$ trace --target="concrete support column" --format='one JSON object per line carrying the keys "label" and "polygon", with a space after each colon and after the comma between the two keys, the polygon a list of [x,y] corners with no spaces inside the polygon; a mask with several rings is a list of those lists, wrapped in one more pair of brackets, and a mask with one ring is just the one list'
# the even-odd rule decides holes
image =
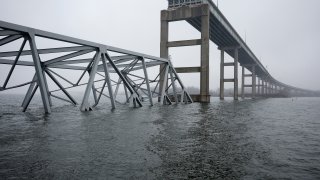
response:
{"label": "concrete support column", "polygon": [[209,48],[210,28],[210,17],[209,8],[206,8],[202,10],[206,11],[201,17],[201,63],[200,82],[200,101],[203,102],[210,102],[209,87],[209,52],[210,46]]}
{"label": "concrete support column", "polygon": [[261,92],[261,96],[262,94],[264,97],[265,92],[265,88],[264,90],[265,86],[264,88],[265,83],[263,79],[262,80]]}
{"label": "concrete support column", "polygon": [[252,98],[255,98],[256,96],[256,74],[255,69],[256,69],[254,64],[252,67]]}
{"label": "concrete support column", "polygon": [[271,84],[271,91],[274,96],[274,84]]}
{"label": "concrete support column", "polygon": [[244,92],[245,94],[244,90],[245,80],[245,68],[246,67],[242,66],[242,77],[241,92],[241,98],[244,99],[244,94],[245,96]]}
{"label": "concrete support column", "polygon": [[[162,11],[161,14],[161,32],[160,49],[160,57],[163,58],[168,59],[169,55],[168,43],[169,33],[169,22],[167,19],[167,11]],[[164,88],[162,87],[164,84],[164,75],[165,77],[164,73],[161,73],[160,76],[159,93],[160,95],[160,91]],[[160,69],[159,72],[163,72],[166,67],[166,65],[162,64],[164,65],[160,65]],[[160,101],[160,98],[158,98],[158,101]]]}
{"label": "concrete support column", "polygon": [[[225,63],[224,60],[224,54],[225,48],[222,48],[221,51],[221,56],[220,73],[220,99],[223,100],[224,98],[224,83],[227,82],[233,82],[234,84],[234,100],[238,100],[239,93],[238,92],[238,51],[239,53],[238,47],[234,48],[231,49],[234,49],[234,63]],[[234,66],[234,78],[232,79],[225,79],[224,74],[224,67],[227,66]]]}
{"label": "concrete support column", "polygon": [[221,50],[221,56],[220,71],[220,100],[223,100],[224,98],[224,50]]}
{"label": "concrete support column", "polygon": [[264,94],[266,97],[267,93],[267,82],[268,81],[264,80]]}
{"label": "concrete support column", "polygon": [[239,97],[238,92],[238,63],[239,53],[239,49],[237,48],[235,49],[234,62],[234,100],[238,100],[238,95]]}
{"label": "concrete support column", "polygon": [[260,96],[261,94],[261,89],[260,78],[259,77],[257,78],[258,82],[258,88],[257,95]]}
{"label": "concrete support column", "polygon": [[265,94],[268,95],[268,81],[265,81]]}
{"label": "concrete support column", "polygon": [[268,94],[271,95],[271,84],[272,83],[268,82]]}

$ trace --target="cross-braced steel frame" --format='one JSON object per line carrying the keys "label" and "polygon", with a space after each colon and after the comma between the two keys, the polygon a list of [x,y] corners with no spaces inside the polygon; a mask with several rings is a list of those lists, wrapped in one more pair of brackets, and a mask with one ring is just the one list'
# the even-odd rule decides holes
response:
{"label": "cross-braced steel frame", "polygon": [[[57,34],[0,21],[0,48],[22,39],[22,42],[17,51],[10,51],[0,52],[0,64],[10,66],[10,69],[4,80],[3,84],[0,84],[0,92],[29,85],[28,89],[22,104],[23,111],[26,111],[37,90],[40,90],[43,106],[46,113],[50,113],[52,104],[51,98],[56,98],[70,103],[74,105],[78,104],[74,97],[69,93],[69,89],[81,86],[85,86],[85,90],[80,107],[80,111],[88,111],[98,105],[102,96],[109,97],[113,109],[117,103],[129,104],[134,107],[141,107],[144,101],[148,101],[152,107],[154,103],[153,99],[156,98],[163,104],[172,104],[172,102],[180,103],[178,102],[192,103],[190,96],[186,91],[182,82],[169,60],[105,45],[82,40]],[[8,86],[16,66],[29,66],[34,67],[35,73],[32,79],[20,84]],[[37,41],[38,38],[53,40],[60,42],[68,43],[69,46],[64,47],[46,48],[39,48]],[[56,71],[60,69],[82,72],[75,83],[69,79],[71,74],[65,76]],[[153,79],[149,79],[148,69],[157,66],[162,66],[160,72],[156,72],[158,75]],[[118,97],[120,87],[124,89],[125,95],[125,99],[123,103]],[[50,89],[48,85],[47,79],[49,79],[59,88],[55,89]],[[45,60],[40,56],[54,54],[56,57]],[[62,97],[55,94],[58,90],[66,97]],[[86,73],[89,76],[85,83],[82,82]],[[93,95],[94,103],[89,103],[89,97]],[[164,86],[158,87],[161,80]],[[25,49],[28,44],[30,49]],[[111,53],[117,54],[112,57]],[[29,58],[29,61],[24,58]]]}

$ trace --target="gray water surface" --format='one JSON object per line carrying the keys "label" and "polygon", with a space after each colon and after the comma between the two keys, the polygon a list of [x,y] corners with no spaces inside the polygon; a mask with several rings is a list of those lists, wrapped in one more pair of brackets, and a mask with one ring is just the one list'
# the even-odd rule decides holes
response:
{"label": "gray water surface", "polygon": [[44,114],[39,102],[35,102],[27,113],[21,113],[19,96],[7,95],[0,95],[0,179],[130,179],[320,179],[320,98],[286,98],[247,100],[236,102],[230,100],[220,101],[214,98],[210,104],[201,104],[197,103],[166,106],[155,105],[154,107],[130,108],[121,104],[112,112],[109,103],[102,104],[92,112],[83,113],[76,107],[65,105],[53,106],[53,112],[49,115]]}

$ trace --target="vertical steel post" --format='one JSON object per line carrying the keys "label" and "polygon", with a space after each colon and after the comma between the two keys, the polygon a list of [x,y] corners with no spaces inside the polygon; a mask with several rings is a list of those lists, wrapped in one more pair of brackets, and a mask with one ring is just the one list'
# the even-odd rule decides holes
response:
{"label": "vertical steel post", "polygon": [[92,60],[94,61],[92,67],[92,69],[90,71],[88,83],[86,87],[85,93],[81,104],[80,110],[82,111],[86,111],[91,110],[91,108],[88,101],[89,99],[89,97],[92,86],[93,85],[99,62],[101,57],[101,52],[102,51],[98,50],[95,55],[95,58]]}
{"label": "vertical steel post", "polygon": [[167,84],[168,76],[168,72],[169,68],[168,64],[166,64],[164,73],[164,77],[162,81],[163,85],[160,90],[161,94],[160,92],[160,103],[164,103],[164,99],[166,95],[166,92],[165,92]]}
{"label": "vertical steel post", "polygon": [[[32,82],[29,87],[24,99],[22,104],[21,107],[25,107],[28,100],[31,95],[33,90],[37,83],[36,82]],[[36,81],[37,79],[37,78],[36,74],[35,74],[32,80],[32,81]]]}
{"label": "vertical steel post", "polygon": [[39,86],[43,104],[44,108],[46,113],[51,113],[51,110],[49,101],[47,85],[45,83],[43,71],[40,59],[37,48],[35,40],[35,36],[33,33],[29,33],[29,35],[28,37],[31,51],[35,69],[37,77],[38,85]]}
{"label": "vertical steel post", "polygon": [[[103,66],[105,75],[105,80],[107,84],[109,93],[109,95],[111,102],[112,108],[114,109],[116,108],[115,103],[115,98],[113,94],[113,91],[111,81],[109,70],[107,64],[107,59],[105,53],[106,52],[103,52],[102,57]],[[101,49],[100,50],[101,52]]]}
{"label": "vertical steel post", "polygon": [[[173,90],[175,102],[177,105],[179,102],[177,91],[176,85],[175,81],[178,80],[179,82],[179,78],[176,78],[175,76],[176,74],[174,73],[175,71],[172,64],[170,60],[169,61],[169,69],[171,82]],[[183,85],[181,85],[182,89],[183,92],[184,90],[184,89]]]}
{"label": "vertical steel post", "polygon": [[128,91],[125,84],[123,82],[123,85],[125,93],[126,99],[126,103],[129,103],[129,100]]}
{"label": "vertical steel post", "polygon": [[172,87],[175,101],[175,102],[177,105],[179,101],[178,100],[177,92],[176,89],[175,78],[172,71],[172,66],[170,66],[169,68],[171,83]]}
{"label": "vertical steel post", "polygon": [[147,88],[149,101],[151,106],[153,106],[153,102],[151,90],[149,82],[149,79],[146,65],[145,60],[143,57],[141,59],[144,73],[145,77],[145,80]]}
{"label": "vertical steel post", "polygon": [[94,84],[92,86],[93,99],[94,97],[95,104],[98,104],[98,97],[96,91],[97,91]]}
{"label": "vertical steel post", "polygon": [[121,78],[119,78],[117,84],[115,91],[113,94],[115,99],[116,99],[118,92],[120,86],[122,81]]}
{"label": "vertical steel post", "polygon": [[31,101],[33,97],[39,86],[38,85],[37,83],[34,88],[32,90],[30,96],[26,97],[26,99],[25,103],[23,107],[23,110],[21,111],[25,112]]}
{"label": "vertical steel post", "polygon": [[45,69],[42,70],[44,71],[42,71],[45,84],[47,91],[50,108],[53,104],[52,103],[52,101],[49,90],[46,76],[45,71]]}

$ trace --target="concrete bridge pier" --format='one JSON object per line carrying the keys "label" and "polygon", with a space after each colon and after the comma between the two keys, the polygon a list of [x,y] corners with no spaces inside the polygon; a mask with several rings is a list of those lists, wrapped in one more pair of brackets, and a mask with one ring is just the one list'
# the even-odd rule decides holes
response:
{"label": "concrete bridge pier", "polygon": [[257,95],[260,96],[261,96],[261,86],[260,82],[261,84],[260,80],[261,81],[259,77],[257,77],[258,83],[257,87],[258,87]]}
{"label": "concrete bridge pier", "polygon": [[264,79],[262,79],[262,82],[261,91],[263,97],[265,94],[265,83]]}
{"label": "concrete bridge pier", "polygon": [[[251,97],[254,98],[256,97],[256,94],[257,90],[256,92],[257,88],[256,90],[257,85],[256,80],[257,79],[256,72],[256,65],[242,65],[242,81],[241,90],[242,92],[241,97],[244,98],[245,98],[245,88],[250,88],[251,86],[252,90]],[[251,83],[251,85],[245,83],[245,79],[246,77],[250,77],[252,78]],[[245,72],[245,68],[251,68],[251,74],[246,74]]]}
{"label": "concrete bridge pier", "polygon": [[252,98],[255,99],[256,97],[256,65],[252,65]]}
{"label": "concrete bridge pier", "polygon": [[[209,5],[205,4],[193,9],[188,7],[184,7],[174,10],[165,10],[161,11],[161,33],[160,56],[162,58],[169,58],[169,48],[176,47],[190,46],[201,45],[200,67],[183,67],[175,68],[177,73],[200,73],[200,94],[192,96],[194,102],[201,102],[208,103],[210,102],[209,83],[209,55],[210,25],[210,16]],[[180,41],[173,41],[169,42],[169,22],[181,21],[184,20],[188,21],[195,18],[201,18],[201,39],[196,39]],[[164,83],[160,83],[160,87],[162,87]],[[165,77],[161,77],[162,80]]]}
{"label": "concrete bridge pier", "polygon": [[245,97],[245,92],[244,91],[245,87],[244,89],[245,83],[245,68],[242,64],[241,68],[242,66],[242,74],[241,79],[242,77],[241,86],[241,98],[244,99]]}
{"label": "concrete bridge pier", "polygon": [[267,79],[266,82],[266,87],[265,85],[266,91],[266,96],[270,95],[269,94],[269,83]]}
{"label": "concrete bridge pier", "polygon": [[261,82],[261,90],[260,88],[261,94],[259,95],[263,96],[264,95],[263,92],[263,80],[264,79],[260,78]]}
{"label": "concrete bridge pier", "polygon": [[[239,51],[239,47],[225,47],[223,48],[219,48],[221,52],[221,56],[220,71],[220,99],[223,100],[224,98],[224,83],[227,82],[233,82],[234,84],[234,100],[238,100],[238,62]],[[232,63],[225,63],[224,58],[224,53],[226,50],[230,50],[231,48],[234,52],[234,62]],[[227,66],[233,66],[234,68],[234,78],[232,79],[225,79],[224,74],[224,68]]]}
{"label": "concrete bridge pier", "polygon": [[275,86],[276,85],[272,84],[272,95],[275,95]]}

